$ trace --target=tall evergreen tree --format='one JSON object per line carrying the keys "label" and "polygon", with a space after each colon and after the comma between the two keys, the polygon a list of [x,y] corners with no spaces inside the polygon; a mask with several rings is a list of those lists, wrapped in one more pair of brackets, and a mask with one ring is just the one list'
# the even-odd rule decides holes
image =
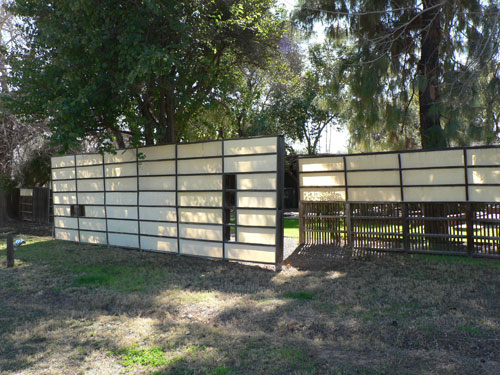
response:
{"label": "tall evergreen tree", "polygon": [[358,143],[368,138],[379,142],[382,137],[394,148],[412,147],[411,137],[414,127],[418,128],[420,145],[424,148],[448,147],[452,144],[469,144],[475,141],[491,142],[498,140],[499,90],[500,12],[498,1],[494,0],[357,0],[302,0],[295,16],[299,23],[310,29],[315,22],[320,21],[328,25],[328,34],[342,42],[341,73],[337,78],[347,81],[352,115],[349,119],[351,128],[351,135]]}

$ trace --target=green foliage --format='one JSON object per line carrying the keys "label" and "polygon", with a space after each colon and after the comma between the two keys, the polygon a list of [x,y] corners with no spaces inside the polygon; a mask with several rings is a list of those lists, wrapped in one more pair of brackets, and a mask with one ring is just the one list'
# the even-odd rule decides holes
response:
{"label": "green foliage", "polygon": [[167,365],[169,361],[166,357],[165,352],[163,347],[159,346],[155,346],[148,348],[139,348],[137,344],[128,347],[124,347],[112,353],[120,359],[120,363],[127,368],[131,368],[139,365],[151,367],[156,367],[160,366]]}
{"label": "green foliage", "polygon": [[303,301],[308,300],[312,300],[314,297],[314,293],[305,291],[300,291],[296,292],[292,292],[286,293],[284,295],[285,298],[301,300]]}
{"label": "green foliage", "polygon": [[465,1],[427,2],[408,0],[397,2],[390,1],[304,0],[294,18],[307,30],[311,30],[315,22],[324,22],[331,38],[337,43],[340,69],[336,78],[341,85],[345,85],[348,109],[345,113],[353,148],[358,150],[401,149],[455,145],[469,145],[475,142],[493,143],[497,141],[500,130],[500,91],[498,85],[500,52],[500,27],[498,20],[500,9],[497,1],[469,0]]}
{"label": "green foliage", "polygon": [[243,62],[251,66],[264,66],[267,58],[276,49],[284,24],[279,13],[272,10],[273,0],[190,1],[156,0],[133,2],[84,0],[73,2],[59,0],[50,2],[20,0],[10,9],[22,19],[25,41],[15,48],[9,61],[12,67],[11,84],[17,89],[10,99],[11,108],[29,120],[49,118],[54,140],[65,151],[89,136],[104,149],[123,142],[123,133],[135,144],[149,144],[171,142],[184,138],[184,134],[189,134],[189,119],[201,109],[210,107],[231,88],[234,66]]}

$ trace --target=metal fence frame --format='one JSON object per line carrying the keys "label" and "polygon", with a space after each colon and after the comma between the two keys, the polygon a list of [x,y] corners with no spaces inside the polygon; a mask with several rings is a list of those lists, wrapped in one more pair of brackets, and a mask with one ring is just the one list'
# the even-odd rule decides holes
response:
{"label": "metal fence frame", "polygon": [[[299,171],[300,176],[315,173],[343,173],[345,184],[333,186],[304,186],[301,181],[301,199],[299,203],[299,244],[326,244],[364,250],[389,251],[436,254],[465,255],[481,257],[500,257],[500,203],[471,201],[469,190],[470,186],[491,186],[500,188],[500,183],[470,183],[468,168],[500,168],[499,164],[469,165],[468,160],[468,151],[478,149],[496,149],[500,150],[500,146],[476,146],[447,149],[398,151],[340,155],[326,154],[314,156],[303,156],[298,159],[340,157],[343,161],[343,170]],[[444,151],[460,149],[463,153],[463,166],[440,166],[402,167],[401,154],[406,153]],[[403,174],[404,170],[434,170],[451,168],[464,170],[464,184],[403,184]],[[453,202],[434,201],[406,201],[404,188],[409,187],[464,187],[466,200]],[[346,160],[347,156],[370,155],[397,154],[398,168],[348,169]],[[349,185],[348,172],[398,171],[399,177],[399,185]],[[350,201],[349,188],[399,188],[401,200],[380,202],[372,201]],[[311,190],[317,189],[344,189],[345,200],[335,201],[311,201],[303,200],[302,193],[303,188]],[[389,211],[383,207],[392,207]]]}
{"label": "metal fence frame", "polygon": [[[106,243],[109,244],[109,234],[132,234],[127,232],[109,231],[108,226],[108,208],[115,206],[121,207],[129,205],[107,204],[106,199],[106,193],[113,192],[106,189],[106,180],[125,177],[127,176],[114,177],[106,176],[105,167],[111,165],[136,164],[136,175],[131,177],[137,177],[137,190],[129,191],[114,191],[121,193],[137,193],[137,201],[135,206],[137,210],[137,219],[117,219],[137,222],[137,235],[139,243],[138,250],[164,253],[167,251],[144,249],[141,246],[140,222],[149,222],[176,223],[177,229],[177,236],[153,235],[147,233],[147,237],[171,238],[177,240],[177,254],[187,256],[199,256],[181,253],[180,240],[186,240],[213,243],[222,243],[222,257],[212,259],[239,260],[226,257],[225,249],[227,241],[223,237],[222,241],[205,239],[186,238],[181,236],[179,229],[180,224],[196,224],[222,226],[224,237],[225,226],[231,226],[223,221],[223,224],[209,223],[198,223],[180,222],[179,209],[191,208],[196,209],[221,209],[223,213],[227,209],[244,209],[267,210],[274,211],[276,215],[276,222],[274,227],[235,224],[235,227],[270,228],[275,229],[275,245],[269,245],[258,243],[231,241],[232,244],[253,245],[275,248],[275,260],[271,263],[266,262],[250,261],[254,263],[274,264],[277,268],[281,267],[283,259],[283,207],[284,173],[284,136],[260,136],[256,137],[214,140],[173,144],[175,151],[175,156],[171,158],[148,160],[142,160],[139,155],[140,151],[154,146],[147,146],[119,150],[115,151],[135,150],[136,156],[134,161],[106,163],[103,157],[102,163],[103,173],[102,181],[104,185],[103,192],[104,200],[103,204],[83,204],[87,206],[103,206],[105,215],[106,231],[93,230],[90,232],[106,232]],[[216,190],[178,190],[178,177],[191,176],[208,176],[220,175],[224,180],[224,158],[232,158],[247,157],[253,155],[258,156],[273,155],[277,157],[276,171],[262,171],[234,172],[239,175],[275,173],[277,177],[276,184],[276,189],[269,190],[276,194],[276,207],[271,208],[259,207],[238,207],[237,202],[233,206],[229,207],[224,197],[227,192],[223,182],[222,190],[216,189],[217,192],[221,191],[223,196],[223,203],[222,207],[196,206],[181,206],[179,202],[179,193],[193,193],[211,192]],[[229,141],[247,140],[276,137],[277,145],[276,152],[249,154],[238,154],[224,155],[224,142]],[[223,170],[219,173],[179,173],[178,167],[179,161],[201,159],[220,158]],[[179,157],[178,152],[179,146],[215,142],[221,143],[222,154],[217,156],[187,157]],[[175,193],[175,205],[141,205],[139,201],[139,193],[144,192],[154,192],[156,191]],[[175,190],[141,190],[139,184],[140,177],[175,177]],[[176,213],[176,221],[141,219],[139,212],[139,207],[161,207],[174,208]],[[174,173],[170,173],[158,175],[140,175],[139,171],[141,162],[161,162],[163,161],[172,161],[176,164]],[[74,165],[69,167],[52,167],[52,171],[62,169],[75,169],[75,179],[52,179],[51,183],[63,181],[75,181],[75,191],[68,191],[63,193],[74,193],[76,197],[76,205],[79,206],[78,193],[96,193],[96,191],[84,191],[78,189],[78,181],[87,179],[92,181],[97,177],[78,178],[76,157],[83,154],[70,155],[74,157]],[[236,187],[235,192],[262,192],[267,191],[262,189],[249,189],[239,190]],[[89,231],[80,228],[80,218],[77,218],[78,227],[77,227],[79,241],[81,231]],[[66,229],[55,226],[54,229]],[[136,247],[130,246],[129,248],[136,249]]]}

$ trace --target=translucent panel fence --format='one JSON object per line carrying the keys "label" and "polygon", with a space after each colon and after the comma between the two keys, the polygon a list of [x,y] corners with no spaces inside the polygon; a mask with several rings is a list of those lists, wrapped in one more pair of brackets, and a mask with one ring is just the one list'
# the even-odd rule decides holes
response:
{"label": "translucent panel fence", "polygon": [[52,158],[52,183],[54,194],[55,235],[57,239],[96,244],[105,244],[186,255],[274,264],[281,264],[283,255],[283,222],[282,218],[284,150],[283,138],[274,136],[147,147],[119,150],[114,154],[90,154],[56,157]]}
{"label": "translucent panel fence", "polygon": [[331,244],[363,249],[466,254],[492,256],[500,256],[499,216],[500,188],[500,147],[471,147],[466,148],[432,151],[418,151],[306,157],[299,158],[300,188],[300,243]]}

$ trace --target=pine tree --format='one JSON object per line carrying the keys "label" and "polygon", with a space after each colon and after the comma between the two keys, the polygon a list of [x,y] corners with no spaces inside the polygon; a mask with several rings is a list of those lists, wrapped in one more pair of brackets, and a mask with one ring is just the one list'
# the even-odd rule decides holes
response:
{"label": "pine tree", "polygon": [[[464,145],[479,141],[488,142],[498,141],[500,105],[499,76],[500,12],[497,0],[400,0],[361,0],[357,1],[339,0],[303,0],[295,16],[299,23],[310,29],[316,21],[327,23],[329,36],[339,41],[344,49],[341,58],[342,72],[338,79],[344,79],[349,88],[350,104],[352,115],[349,119],[351,135],[356,143],[368,138],[379,142],[382,137],[390,148],[406,148],[420,145],[424,148],[447,147],[454,144]],[[413,145],[411,137],[416,127],[419,134],[419,142]]]}

